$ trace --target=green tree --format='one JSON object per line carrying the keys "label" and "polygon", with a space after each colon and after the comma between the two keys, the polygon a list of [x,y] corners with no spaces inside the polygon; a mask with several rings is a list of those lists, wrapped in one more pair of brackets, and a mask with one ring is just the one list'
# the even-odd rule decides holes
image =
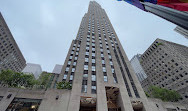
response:
{"label": "green tree", "polygon": [[11,70],[2,70],[0,73],[0,82],[4,84],[6,84],[10,87],[16,87],[25,86],[23,87],[33,86],[36,82],[36,80],[32,74],[26,74],[18,72],[15,72]]}
{"label": "green tree", "polygon": [[40,75],[39,79],[41,83],[39,84],[43,85],[46,85],[49,79],[49,76],[52,74],[47,73],[45,74],[41,74],[41,77]]}
{"label": "green tree", "polygon": [[61,81],[63,82],[58,82],[57,85],[57,89],[72,89],[72,87],[69,82]]}
{"label": "green tree", "polygon": [[47,86],[50,80],[50,78],[52,74],[46,72],[42,72],[44,73],[40,73],[42,74],[40,75],[38,80],[36,81],[38,81],[38,85],[44,85],[47,89]]}
{"label": "green tree", "polygon": [[155,86],[151,86],[150,88],[151,90],[151,94],[154,98],[158,98],[164,101],[170,101],[174,102],[178,101],[181,97],[180,94],[173,90],[169,90],[164,88],[160,88]]}
{"label": "green tree", "polygon": [[145,92],[146,96],[149,97],[150,97],[149,93]]}
{"label": "green tree", "polygon": [[162,45],[164,44],[161,43],[157,43],[157,46]]}

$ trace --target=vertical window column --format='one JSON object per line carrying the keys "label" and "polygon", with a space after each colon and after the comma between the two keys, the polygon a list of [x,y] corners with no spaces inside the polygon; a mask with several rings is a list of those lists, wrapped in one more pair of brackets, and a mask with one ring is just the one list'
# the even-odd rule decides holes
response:
{"label": "vertical window column", "polygon": [[91,74],[92,72],[91,77],[91,92],[92,94],[96,94],[96,63],[95,50],[95,36],[92,36],[92,70]]}
{"label": "vertical window column", "polygon": [[88,70],[89,58],[89,54],[90,40],[90,33],[88,33],[86,42],[86,46],[85,59],[84,66],[83,77],[82,84],[82,88],[81,92],[83,93],[87,93],[87,89],[88,77]]}
{"label": "vertical window column", "polygon": [[108,38],[104,37],[106,39],[104,39],[106,44],[106,48],[107,50],[108,56],[110,63],[112,75],[113,75],[114,83],[118,83],[115,71],[113,64],[112,58],[111,55],[109,48],[108,41],[107,43],[107,39]]}
{"label": "vertical window column", "polygon": [[105,61],[104,57],[104,53],[102,43],[101,37],[99,35],[99,43],[101,55],[102,67],[103,72],[104,82],[107,82],[108,81],[106,69]]}
{"label": "vertical window column", "polygon": [[[74,76],[74,73],[76,69],[77,61],[80,48],[80,42],[77,40],[75,40],[73,46],[72,50],[70,54],[69,59],[67,63],[67,67],[66,68],[63,76],[62,81],[67,81],[65,80],[69,81],[70,85],[72,85]],[[70,77],[69,75],[70,73]]]}
{"label": "vertical window column", "polygon": [[126,88],[128,93],[129,97],[133,97],[132,96],[129,85],[128,84],[127,79],[123,70],[122,66],[120,62],[119,57],[117,54],[116,48],[115,50],[114,48],[114,53],[115,55],[120,68],[121,74],[122,72],[122,77],[123,77]]}

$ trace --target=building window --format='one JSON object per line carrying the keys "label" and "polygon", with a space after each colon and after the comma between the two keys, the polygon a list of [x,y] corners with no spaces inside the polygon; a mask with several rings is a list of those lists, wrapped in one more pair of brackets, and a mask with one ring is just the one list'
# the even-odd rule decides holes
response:
{"label": "building window", "polygon": [[84,65],[84,70],[88,70],[88,65]]}
{"label": "building window", "polygon": [[92,94],[96,94],[96,86],[92,86],[91,89],[92,89],[91,92]]}
{"label": "building window", "polygon": [[96,75],[92,75],[91,77],[92,81],[96,81]]}
{"label": "building window", "polygon": [[115,73],[115,70],[113,68],[111,69],[112,73]]}
{"label": "building window", "polygon": [[104,57],[104,54],[101,54],[101,57]]}
{"label": "building window", "polygon": [[103,68],[103,72],[106,72],[106,68],[104,66]]}
{"label": "building window", "polygon": [[107,50],[108,53],[111,53],[109,52],[111,51]]}
{"label": "building window", "polygon": [[69,72],[67,71],[69,71],[69,66],[68,68],[67,66],[65,71]]}
{"label": "building window", "polygon": [[87,51],[85,55],[89,55],[89,51],[88,53]]}
{"label": "building window", "polygon": [[84,65],[88,65],[88,62],[84,62]]}
{"label": "building window", "polygon": [[76,66],[76,62],[74,62],[73,65]]}
{"label": "building window", "polygon": [[71,63],[71,61],[68,61],[69,66]]}
{"label": "building window", "polygon": [[73,80],[73,75],[70,75],[70,80]]}
{"label": "building window", "polygon": [[84,81],[86,79],[87,81],[88,74],[83,74]]}
{"label": "building window", "polygon": [[92,53],[92,56],[95,56],[95,53]]}
{"label": "building window", "polygon": [[92,63],[95,63],[95,59],[92,59]]}
{"label": "building window", "polygon": [[107,82],[108,81],[107,76],[104,76],[104,82]]}
{"label": "building window", "polygon": [[75,68],[72,68],[72,72],[75,72]]}
{"label": "building window", "polygon": [[96,70],[95,66],[92,66],[92,71],[96,71]]}
{"label": "building window", "polygon": [[87,93],[87,85],[82,85],[82,93]]}
{"label": "building window", "polygon": [[77,57],[75,57],[75,60],[77,60]]}
{"label": "building window", "polygon": [[89,50],[89,47],[86,47],[87,50]]}
{"label": "building window", "polygon": [[89,58],[85,58],[85,62],[89,62]]}
{"label": "building window", "polygon": [[72,59],[72,57],[71,55],[69,59]]}
{"label": "building window", "polygon": [[68,75],[64,74],[63,79],[66,80],[67,76]]}
{"label": "building window", "polygon": [[111,55],[108,55],[109,59],[112,59]]}
{"label": "building window", "polygon": [[102,60],[102,64],[105,64],[105,62],[106,61]]}
{"label": "building window", "polygon": [[113,63],[114,62],[110,61],[110,65],[113,65]]}

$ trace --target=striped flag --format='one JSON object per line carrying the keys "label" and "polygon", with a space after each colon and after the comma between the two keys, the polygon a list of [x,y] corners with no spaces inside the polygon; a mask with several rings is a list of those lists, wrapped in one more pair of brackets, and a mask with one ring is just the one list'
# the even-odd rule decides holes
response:
{"label": "striped flag", "polygon": [[136,7],[141,9],[145,11],[144,6],[141,4],[139,0],[116,0],[119,1],[124,1],[132,5],[136,6]]}
{"label": "striped flag", "polygon": [[157,0],[157,4],[160,5],[171,8],[181,11],[188,11],[188,0]]}
{"label": "striped flag", "polygon": [[188,0],[116,0],[119,1],[124,1],[141,9],[145,11],[144,5],[143,5],[139,2],[148,2],[154,4],[161,5],[167,7],[172,8],[176,10],[183,11],[188,11]]}

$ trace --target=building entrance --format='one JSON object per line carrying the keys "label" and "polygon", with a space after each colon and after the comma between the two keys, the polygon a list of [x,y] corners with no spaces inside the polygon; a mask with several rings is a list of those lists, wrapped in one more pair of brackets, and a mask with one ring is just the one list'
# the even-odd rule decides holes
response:
{"label": "building entrance", "polygon": [[119,88],[115,87],[107,87],[105,88],[106,90],[106,95],[107,101],[108,111],[121,111],[121,107],[118,105],[119,101],[118,98],[119,92]]}

